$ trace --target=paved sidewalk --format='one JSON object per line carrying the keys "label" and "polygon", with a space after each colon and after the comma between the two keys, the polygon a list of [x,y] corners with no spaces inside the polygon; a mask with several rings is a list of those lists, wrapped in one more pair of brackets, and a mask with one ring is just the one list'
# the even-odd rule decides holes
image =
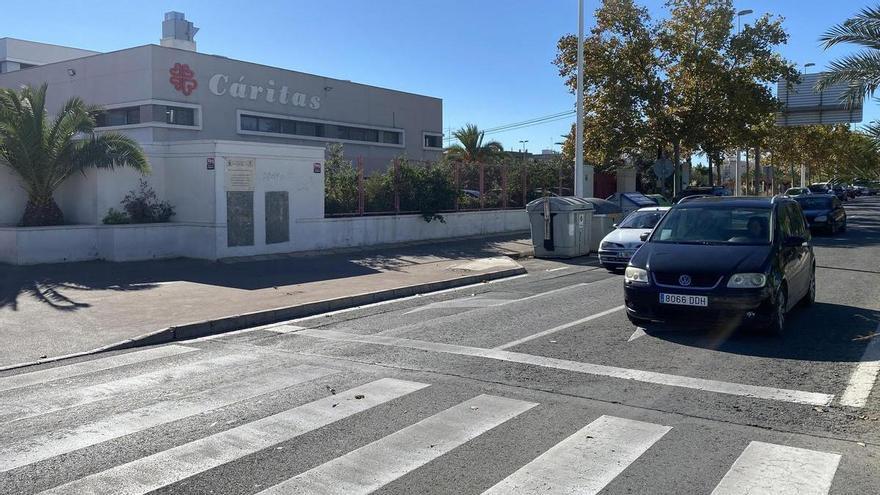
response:
{"label": "paved sidewalk", "polygon": [[516,235],[420,244],[316,255],[274,255],[214,262],[186,259],[123,263],[89,262],[21,267],[0,264],[0,368],[95,349],[169,327],[333,299],[348,298],[362,294],[405,288],[418,291],[420,284],[456,284],[456,280],[522,270],[509,256],[514,258],[531,255],[531,242],[525,235]]}

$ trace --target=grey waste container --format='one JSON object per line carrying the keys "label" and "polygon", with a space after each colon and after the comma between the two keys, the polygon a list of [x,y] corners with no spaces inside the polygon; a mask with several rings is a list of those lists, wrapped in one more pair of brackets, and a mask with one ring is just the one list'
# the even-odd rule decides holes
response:
{"label": "grey waste container", "polygon": [[583,198],[571,197],[543,197],[528,203],[526,208],[530,221],[532,239],[536,257],[553,258],[570,258],[590,254],[590,235],[593,205]]}

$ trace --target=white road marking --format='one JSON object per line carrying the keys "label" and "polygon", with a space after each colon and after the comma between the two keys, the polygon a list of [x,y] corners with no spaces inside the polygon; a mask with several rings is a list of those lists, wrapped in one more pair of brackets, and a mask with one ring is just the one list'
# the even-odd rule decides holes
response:
{"label": "white road marking", "polygon": [[493,299],[478,297],[467,299],[459,299],[455,300],[438,302],[419,307],[405,313],[405,315],[428,309],[432,309],[438,307],[489,307],[502,306],[515,303],[518,303],[552,295],[575,288],[586,286],[586,283],[575,284],[532,295],[517,299]]}
{"label": "white road marking", "polygon": [[25,373],[0,378],[0,392],[61,379],[64,379],[123,366],[182,354],[199,350],[195,348],[176,345],[167,345],[159,347],[117,355]]}
{"label": "white road marking", "polygon": [[[78,493],[117,495],[131,495],[144,494],[291,439],[429,386],[428,384],[392,379],[381,379],[307,404],[188,443],[82,478],[41,493],[73,494]],[[356,395],[363,395],[362,399],[355,399]]]}
{"label": "white road marking", "polygon": [[550,272],[554,272],[568,269],[571,267],[558,267],[556,268],[548,269],[545,271]]}
{"label": "white road marking", "polygon": [[841,455],[798,448],[752,441],[735,462],[712,493],[714,495],[823,495],[828,493],[841,458]]}
{"label": "white road marking", "polygon": [[70,428],[64,428],[19,442],[0,445],[0,472],[2,472],[154,427],[217,409],[245,400],[330,375],[337,371],[306,365],[290,368],[254,376],[200,392],[188,397],[162,401],[137,409],[116,414],[100,420]]}
{"label": "white road marking", "polygon": [[636,327],[636,329],[630,337],[629,336],[628,342],[631,342],[641,337],[646,335],[646,332],[644,328],[640,327]]}
{"label": "white road marking", "polygon": [[877,333],[869,342],[858,365],[851,375],[847,386],[840,398],[840,404],[853,407],[864,407],[867,403],[868,399],[880,373],[880,326],[878,326]]}
{"label": "white road marking", "polygon": [[402,314],[407,315],[431,309],[454,308],[480,308],[497,306],[509,303],[511,300],[486,298],[479,296],[474,297],[435,302],[422,306],[413,309]]}
{"label": "white road marking", "polygon": [[519,339],[494,347],[494,349],[503,350],[555,333],[587,322],[592,320],[597,319],[624,309],[625,306],[621,305],[581,319],[571,322]]}
{"label": "white road marking", "polygon": [[215,372],[218,367],[244,366],[259,360],[260,356],[253,355],[231,354],[165,368],[155,371],[98,384],[64,389],[50,392],[41,391],[33,397],[18,401],[0,404],[0,424],[24,419],[76,406],[84,405],[113,397],[117,395],[140,390],[155,386],[168,387],[180,380],[190,380],[202,374]]}
{"label": "white road marking", "polygon": [[328,330],[305,329],[296,335],[343,342],[381,345],[484,358],[575,372],[689,389],[762,399],[821,406],[828,406],[835,396],[828,394],[734,383],[654,372],[586,363],[495,349],[489,349],[377,335],[360,335]]}
{"label": "white road marking", "polygon": [[192,342],[215,340],[235,335],[261,330],[270,330],[274,327],[307,321],[313,319],[329,317],[354,311],[366,309],[415,299],[483,286],[496,283],[505,282],[530,276],[527,274],[519,275],[508,277],[457,287],[399,298],[387,300],[339,310],[308,316],[260,326],[193,339]]}
{"label": "white road marking", "polygon": [[295,332],[305,329],[306,327],[299,326],[293,325],[282,325],[278,326],[274,326],[266,330],[274,332],[284,334],[288,333]]}
{"label": "white road marking", "polygon": [[334,494],[345,495],[368,494],[439,457],[459,446],[534,407],[536,403],[485,395],[480,395],[344,455],[334,459],[261,492],[260,495],[293,494],[326,495]]}
{"label": "white road marking", "polygon": [[596,494],[600,491],[669,431],[672,427],[608,416],[602,416],[556,445],[485,492],[490,495],[523,494]]}

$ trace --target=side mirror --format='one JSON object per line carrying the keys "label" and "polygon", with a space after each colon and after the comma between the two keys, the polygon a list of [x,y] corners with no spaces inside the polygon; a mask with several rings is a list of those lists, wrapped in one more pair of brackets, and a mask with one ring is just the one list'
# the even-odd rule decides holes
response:
{"label": "side mirror", "polygon": [[650,236],[650,232],[645,232],[640,235],[640,240],[643,242],[647,241],[648,237]]}
{"label": "side mirror", "polygon": [[803,245],[807,241],[804,237],[796,236],[788,236],[784,241],[783,245],[786,247],[799,247]]}
{"label": "side mirror", "polygon": [[613,228],[617,228],[618,226],[618,224],[617,223],[613,223],[612,226]]}

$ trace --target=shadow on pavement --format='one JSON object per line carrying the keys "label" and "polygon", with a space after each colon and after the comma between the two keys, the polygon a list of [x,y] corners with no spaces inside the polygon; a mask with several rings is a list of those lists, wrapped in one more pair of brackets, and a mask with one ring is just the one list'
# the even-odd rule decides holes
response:
{"label": "shadow on pavement", "polygon": [[17,311],[20,295],[29,296],[59,311],[74,311],[91,306],[75,300],[76,291],[147,291],[167,282],[187,282],[245,290],[254,290],[368,275],[384,271],[399,270],[406,266],[437,261],[499,256],[502,245],[523,236],[519,234],[417,245],[382,247],[344,253],[321,255],[276,255],[241,259],[237,262],[217,262],[184,258],[133,262],[114,262],[96,261],[25,266],[0,265],[0,309],[7,308]]}
{"label": "shadow on pavement", "polygon": [[786,332],[781,336],[768,335],[759,329],[733,329],[720,327],[712,328],[666,324],[654,324],[645,328],[646,333],[654,337],[678,344],[736,354],[770,358],[819,361],[852,362],[860,360],[867,344],[876,333],[880,322],[880,312],[856,307],[818,302],[808,308],[796,307],[789,313],[786,325]]}

